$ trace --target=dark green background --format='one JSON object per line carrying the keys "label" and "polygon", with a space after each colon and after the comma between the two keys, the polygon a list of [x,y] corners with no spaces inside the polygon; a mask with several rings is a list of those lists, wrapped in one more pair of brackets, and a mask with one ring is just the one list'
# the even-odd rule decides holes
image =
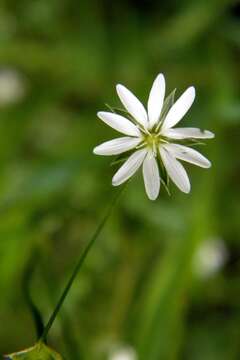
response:
{"label": "dark green background", "polygon": [[[0,101],[0,353],[12,352],[31,345],[35,340],[35,330],[31,315],[22,292],[22,282],[30,263],[35,264],[31,270],[31,292],[46,321],[76,261],[76,257],[95,228],[111,198],[117,190],[111,187],[111,177],[116,169],[110,165],[112,159],[93,156],[93,146],[118,135],[96,118],[96,111],[105,109],[105,102],[119,107],[114,85],[119,82],[130,88],[146,103],[152,81],[159,72],[164,72],[167,82],[167,93],[177,86],[177,97],[190,85],[196,85],[197,96],[193,107],[181,124],[209,129],[216,134],[216,138],[200,149],[214,163],[210,171],[186,165],[191,178],[192,192],[188,195],[181,193],[172,185],[170,198],[162,186],[159,199],[152,203],[146,197],[141,176],[135,177],[129,184],[118,206],[87,260],[49,337],[50,344],[67,359],[108,359],[109,351],[116,346],[132,345],[143,360],[228,360],[240,358],[240,250],[239,143],[240,139],[239,68],[240,35],[239,8],[234,1],[224,0],[142,1],[2,0],[0,10],[0,87],[3,94],[5,85],[1,83],[1,74],[14,70],[26,92],[21,99],[7,104]],[[214,245],[216,237],[225,243],[227,256],[224,266],[210,277],[196,274],[192,265],[195,252],[207,241]]]}

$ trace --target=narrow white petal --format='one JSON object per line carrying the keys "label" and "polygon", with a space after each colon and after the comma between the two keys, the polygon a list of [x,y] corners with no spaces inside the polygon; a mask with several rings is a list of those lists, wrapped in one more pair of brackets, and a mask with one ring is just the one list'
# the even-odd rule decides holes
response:
{"label": "narrow white petal", "polygon": [[99,155],[116,155],[130,150],[134,148],[141,142],[141,138],[123,137],[105,142],[98,146],[94,148],[93,153]]}
{"label": "narrow white petal", "polygon": [[202,130],[197,128],[190,128],[185,127],[187,128],[177,128],[162,130],[161,133],[162,135],[173,139],[177,139],[179,140],[191,138],[200,139],[209,139],[214,138],[215,135],[210,131],[206,130]]}
{"label": "narrow white petal", "polygon": [[156,160],[152,152],[149,152],[145,158],[143,164],[143,175],[145,187],[146,192],[150,200],[155,200],[158,196],[160,189],[160,179],[158,165]]}
{"label": "narrow white petal", "polygon": [[195,88],[193,87],[189,87],[178,99],[173,105],[169,111],[166,117],[162,126],[162,129],[167,129],[171,128],[177,124],[183,117],[187,112],[191,106],[194,100],[195,96]]}
{"label": "narrow white petal", "polygon": [[164,165],[168,174],[171,179],[180,190],[186,193],[189,193],[191,188],[189,179],[187,174],[184,168],[181,163],[177,160],[165,149],[164,145],[159,147],[161,157]]}
{"label": "narrow white petal", "polygon": [[134,124],[129,120],[122,116],[114,113],[108,112],[98,112],[97,114],[99,118],[103,121],[108,125],[118,131],[124,134],[131,136],[140,136],[140,131],[135,124]]}
{"label": "narrow white petal", "polygon": [[149,127],[148,126],[148,118],[147,113],[143,105],[142,104],[132,92],[128,90],[125,86],[118,84],[116,87],[117,93],[122,103],[128,112],[132,115],[135,120],[145,128]]}
{"label": "narrow white petal", "polygon": [[146,155],[147,151],[146,149],[142,149],[137,151],[133,153],[119,169],[112,179],[112,182],[113,186],[117,186],[123,183],[135,174],[135,173],[141,165]]}
{"label": "narrow white petal", "polygon": [[210,161],[205,157],[197,151],[189,147],[177,144],[168,144],[164,145],[164,147],[172,156],[176,158],[193,164],[204,168],[209,168],[211,165]]}
{"label": "narrow white petal", "polygon": [[150,129],[158,122],[161,112],[164,100],[165,92],[165,80],[163,74],[159,74],[155,80],[152,86],[149,97],[148,102],[148,109],[149,125],[149,129]]}

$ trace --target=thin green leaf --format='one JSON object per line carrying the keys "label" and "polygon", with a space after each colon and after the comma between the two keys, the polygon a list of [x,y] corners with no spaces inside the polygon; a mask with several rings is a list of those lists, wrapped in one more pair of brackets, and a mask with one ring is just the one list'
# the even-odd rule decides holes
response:
{"label": "thin green leaf", "polygon": [[110,166],[114,166],[120,163],[122,163],[126,161],[132,153],[131,149],[130,151],[128,151],[118,155],[111,163]]}
{"label": "thin green leaf", "polygon": [[126,159],[127,158],[119,158],[117,159],[112,162],[111,162],[110,166],[114,166],[124,162]]}
{"label": "thin green leaf", "polygon": [[113,107],[112,108],[109,104],[105,103],[106,106],[111,112],[116,113],[116,112]]}
{"label": "thin green leaf", "polygon": [[138,125],[139,125],[137,121],[130,115],[128,111],[122,108],[113,107],[106,103],[107,104],[105,104],[108,109],[112,112],[123,116],[126,117],[131,121]]}
{"label": "thin green leaf", "polygon": [[205,143],[197,141],[192,140],[191,142],[186,145],[192,147],[190,146],[195,146],[202,145],[200,146],[205,145],[207,145]]}
{"label": "thin green leaf", "polygon": [[124,108],[113,107],[107,104],[105,104],[111,111],[115,113],[120,112],[120,113],[129,114],[127,110],[123,109]]}
{"label": "thin green leaf", "polygon": [[161,178],[160,180],[163,185],[169,196],[171,196],[171,193],[169,187],[169,183],[168,185],[169,181],[169,177],[167,177],[167,183]]}
{"label": "thin green leaf", "polygon": [[3,356],[5,360],[17,359],[26,360],[63,360],[62,356],[47,346],[42,342],[38,342],[37,344],[32,347],[22,351],[7,355]]}
{"label": "thin green leaf", "polygon": [[44,327],[42,316],[40,311],[32,298],[31,293],[31,282],[34,272],[37,261],[37,254],[35,250],[34,252],[29,260],[23,275],[22,285],[23,293],[25,300],[32,315],[33,320],[35,325],[37,337],[40,337],[43,331]]}
{"label": "thin green leaf", "polygon": [[170,190],[169,188],[170,186],[169,181],[169,177],[163,164],[160,158],[158,158],[158,164],[160,171],[160,178],[161,182],[165,188],[169,196],[171,196]]}
{"label": "thin green leaf", "polygon": [[158,127],[159,128],[166,116],[169,110],[172,106],[174,104],[174,100],[176,91],[176,87],[166,98],[164,102],[160,117],[160,119]]}

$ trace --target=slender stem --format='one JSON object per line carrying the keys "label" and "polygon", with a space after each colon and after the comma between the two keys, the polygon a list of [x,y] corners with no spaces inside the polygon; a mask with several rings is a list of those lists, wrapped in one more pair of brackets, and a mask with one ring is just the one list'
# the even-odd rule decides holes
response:
{"label": "slender stem", "polygon": [[35,267],[38,261],[36,249],[34,249],[34,251],[30,259],[29,260],[23,275],[22,286],[23,294],[25,298],[27,304],[32,315],[33,320],[35,325],[37,337],[41,336],[42,333],[44,329],[44,326],[41,314],[37,306],[34,302],[31,295],[31,290],[30,288],[32,277],[34,273]]}
{"label": "slender stem", "polygon": [[115,197],[110,205],[107,210],[105,215],[99,224],[95,231],[93,235],[89,240],[85,247],[81,253],[78,261],[66,285],[66,286],[61,295],[54,310],[51,315],[47,323],[39,340],[45,342],[48,334],[63,304],[66,297],[72,286],[75,279],[78,274],[85,259],[94,243],[104,226],[112,212],[112,211],[118,200],[124,188],[123,186]]}

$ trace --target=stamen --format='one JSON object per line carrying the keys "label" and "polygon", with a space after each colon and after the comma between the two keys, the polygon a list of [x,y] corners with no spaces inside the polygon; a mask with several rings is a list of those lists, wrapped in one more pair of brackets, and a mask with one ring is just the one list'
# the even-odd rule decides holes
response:
{"label": "stamen", "polygon": [[156,130],[157,133],[159,131],[163,123],[163,118],[162,121],[161,119],[157,125]]}
{"label": "stamen", "polygon": [[138,128],[139,128],[141,132],[145,133],[147,135],[151,136],[151,134],[148,129],[146,129],[142,127],[138,126]]}
{"label": "stamen", "polygon": [[142,142],[142,143],[136,146],[136,149],[140,149],[147,146],[147,143],[146,142]]}

